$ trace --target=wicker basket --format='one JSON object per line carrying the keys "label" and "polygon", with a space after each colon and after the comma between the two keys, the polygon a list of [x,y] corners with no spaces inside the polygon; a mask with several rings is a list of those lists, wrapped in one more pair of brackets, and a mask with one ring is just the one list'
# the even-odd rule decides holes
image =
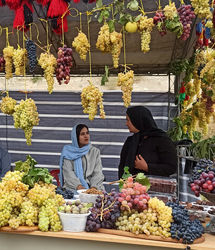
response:
{"label": "wicker basket", "polygon": [[202,195],[211,202],[215,204],[215,193],[210,193],[201,191],[200,194]]}

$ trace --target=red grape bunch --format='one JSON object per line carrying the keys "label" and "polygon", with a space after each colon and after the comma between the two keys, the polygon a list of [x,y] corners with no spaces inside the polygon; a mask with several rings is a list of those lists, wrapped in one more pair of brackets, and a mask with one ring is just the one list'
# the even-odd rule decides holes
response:
{"label": "red grape bunch", "polygon": [[3,56],[0,56],[0,71],[4,71],[5,65],[5,61]]}
{"label": "red grape bunch", "polygon": [[67,47],[65,44],[63,47],[58,48],[58,55],[56,73],[56,77],[59,84],[61,84],[64,79],[64,84],[68,84],[70,80],[70,70],[73,64],[72,49]]}
{"label": "red grape bunch", "polygon": [[180,38],[185,41],[186,40],[189,38],[191,29],[192,21],[193,18],[195,18],[195,15],[191,8],[191,5],[182,5],[177,9],[180,19],[181,24],[182,22],[183,28],[183,33]]}
{"label": "red grape bunch", "polygon": [[150,198],[146,192],[147,191],[147,187],[137,182],[133,182],[133,177],[128,177],[127,181],[123,184],[123,188],[119,194],[119,196],[118,200],[121,204],[121,208],[120,206],[121,211],[134,209],[140,212],[146,209],[147,209],[147,205],[148,201]]}
{"label": "red grape bunch", "polygon": [[166,35],[167,31],[166,33],[165,23],[166,22],[164,22],[166,18],[163,12],[161,11],[157,11],[154,17],[153,18],[153,22],[156,26],[161,36],[162,36]]}

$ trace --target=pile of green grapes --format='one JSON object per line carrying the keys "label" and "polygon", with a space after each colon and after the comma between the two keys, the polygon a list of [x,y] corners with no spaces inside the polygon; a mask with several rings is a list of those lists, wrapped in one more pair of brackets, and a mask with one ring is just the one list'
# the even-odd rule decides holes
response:
{"label": "pile of green grapes", "polygon": [[58,207],[62,205],[65,202],[62,196],[55,193],[56,186],[52,184],[45,184],[41,182],[40,184],[36,184],[33,188],[29,190],[29,186],[21,182],[24,174],[24,172],[15,171],[13,172],[9,171],[2,180],[0,184],[0,227],[9,226],[14,229],[18,228],[20,226],[33,226],[37,225],[41,231],[60,231],[62,227],[58,213]]}

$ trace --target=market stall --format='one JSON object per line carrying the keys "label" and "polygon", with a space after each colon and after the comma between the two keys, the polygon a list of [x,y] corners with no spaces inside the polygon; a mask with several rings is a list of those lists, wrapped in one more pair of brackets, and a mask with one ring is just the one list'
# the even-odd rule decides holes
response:
{"label": "market stall", "polygon": [[[0,236],[2,249],[44,249],[87,249],[131,248],[140,249],[213,249],[214,218],[215,168],[213,151],[208,157],[205,140],[214,114],[215,95],[214,80],[214,41],[215,13],[213,1],[200,2],[195,0],[187,1],[159,1],[153,6],[142,1],[89,1],[88,7],[76,1],[70,5],[68,0],[50,0],[24,1],[0,0],[0,7],[6,10],[0,29],[0,35],[4,36],[5,43],[2,47],[3,54],[0,58],[0,69],[5,76],[1,104],[1,125],[4,130],[3,140],[13,157],[13,164],[0,183]],[[190,172],[189,182],[184,185],[191,187],[194,196],[203,198],[205,203],[185,203],[176,199],[176,191],[177,183],[175,178],[147,176],[143,172],[132,174],[130,166],[123,166],[124,172],[120,180],[116,180],[120,146],[128,134],[119,122],[125,109],[133,104],[149,106],[159,126],[166,130],[170,128],[171,122],[170,112],[177,106],[179,111],[173,121],[176,125],[169,131],[169,135],[175,142],[185,139],[192,142],[192,157],[197,163]],[[75,124],[79,122],[84,123],[88,119],[92,122],[94,135],[102,152],[103,164],[108,192],[88,185],[84,179],[81,157],[68,159],[76,162],[74,173],[81,182],[75,189],[56,188],[49,170],[58,169],[58,160],[62,143],[70,143],[61,154],[60,179],[62,185],[62,163],[65,155],[79,143],[78,149],[89,150],[89,138],[80,144]],[[136,73],[161,74],[169,74],[169,92],[164,94],[156,93],[132,93]],[[79,74],[89,72],[87,82],[79,93],[66,93],[54,92],[55,80],[59,85],[70,84],[74,73]],[[26,74],[34,76],[36,73],[43,74],[47,85],[47,93],[33,92],[27,88]],[[103,93],[102,88],[95,85],[93,74],[101,74],[101,87],[108,82],[110,74],[117,74],[117,85],[121,91]],[[10,91],[10,82],[14,76],[23,77],[24,83],[19,93]],[[176,75],[175,88],[175,104],[171,103],[170,82],[170,74]],[[13,33],[11,23],[6,23],[8,11],[14,11],[13,28],[17,31]],[[63,131],[70,132],[72,127],[72,145]],[[182,147],[177,156],[187,158]],[[116,133],[115,141],[108,141],[110,134]],[[159,130],[159,137],[165,134],[165,139],[170,141],[165,132]],[[38,156],[37,161],[29,155],[25,158],[24,153]],[[178,169],[178,185],[180,181],[180,163]],[[110,184],[116,184],[117,190],[111,189]],[[75,26],[78,31],[69,34]],[[85,125],[85,134],[90,133]],[[146,134],[142,139],[146,139],[151,136]],[[135,141],[139,147],[141,141]],[[171,141],[170,146],[176,150]],[[201,155],[196,149],[200,147]],[[68,107],[74,111],[68,112]],[[209,141],[210,147],[213,141]],[[153,124],[156,131],[157,126]]]}

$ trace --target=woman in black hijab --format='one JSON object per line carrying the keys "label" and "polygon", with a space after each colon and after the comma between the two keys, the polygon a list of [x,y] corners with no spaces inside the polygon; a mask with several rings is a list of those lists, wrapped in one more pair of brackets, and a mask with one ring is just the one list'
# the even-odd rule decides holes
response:
{"label": "woman in black hijab", "polygon": [[122,149],[120,157],[119,174],[119,178],[121,178],[123,174],[125,165],[129,167],[129,172],[133,175],[142,172],[148,175],[168,176],[176,172],[177,162],[177,158],[175,146],[171,140],[164,131],[158,128],[154,120],[150,111],[146,108],[142,106],[136,106],[132,107],[129,107],[126,112],[126,124],[130,132],[135,134],[132,136],[128,137]]}

